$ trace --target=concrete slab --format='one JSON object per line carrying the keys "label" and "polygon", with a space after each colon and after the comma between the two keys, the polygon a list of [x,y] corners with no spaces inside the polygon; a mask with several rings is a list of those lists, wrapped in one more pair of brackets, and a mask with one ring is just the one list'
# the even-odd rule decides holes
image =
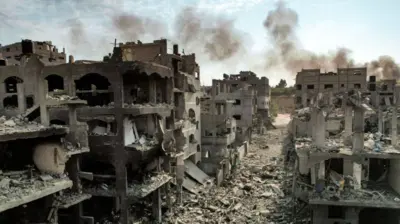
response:
{"label": "concrete slab", "polygon": [[[151,193],[170,181],[173,178],[167,174],[161,173],[157,175],[152,177],[139,184],[128,184],[127,195],[130,200],[136,200],[141,199],[147,196]],[[93,187],[88,187],[84,188],[84,192],[96,196],[109,197],[113,197],[117,196],[117,192],[115,186],[104,186],[100,185]]]}
{"label": "concrete slab", "polygon": [[56,199],[60,202],[55,206],[62,209],[67,209],[74,205],[78,204],[92,197],[90,194],[84,194],[74,193],[76,194],[71,193],[69,194],[65,194]]}
{"label": "concrete slab", "polygon": [[187,177],[185,177],[185,178],[182,185],[183,187],[184,188],[190,192],[194,194],[195,194],[199,193],[198,188],[199,190],[200,185],[193,180]]}
{"label": "concrete slab", "polygon": [[186,160],[184,161],[186,170],[185,171],[188,175],[200,183],[203,184],[208,180],[211,178],[191,161],[190,160]]}
{"label": "concrete slab", "polygon": [[50,183],[46,184],[45,186],[38,189],[32,190],[31,190],[26,194],[18,194],[19,191],[15,191],[17,195],[13,195],[13,193],[9,194],[7,199],[6,200],[2,200],[0,206],[0,212],[2,212],[19,206],[39,199],[55,193],[68,188],[71,188],[73,184],[71,180],[67,180],[63,179],[65,180],[54,180]]}
{"label": "concrete slab", "polygon": [[27,139],[43,137],[47,137],[57,135],[63,135],[67,133],[68,132],[68,128],[67,127],[55,126],[46,127],[41,125],[33,124],[31,125],[21,126],[9,128],[2,128],[2,130],[0,130],[0,142],[4,142],[9,141],[21,139]]}

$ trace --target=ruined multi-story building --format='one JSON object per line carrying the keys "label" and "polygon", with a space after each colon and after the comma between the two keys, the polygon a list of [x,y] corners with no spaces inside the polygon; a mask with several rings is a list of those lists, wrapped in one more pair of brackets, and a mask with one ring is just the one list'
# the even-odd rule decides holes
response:
{"label": "ruined multi-story building", "polygon": [[[92,196],[82,192],[81,178],[90,174],[80,171],[80,164],[81,154],[89,151],[86,129],[86,124],[78,124],[76,117],[76,108],[86,104],[85,101],[72,98],[46,98],[45,81],[41,73],[37,72],[36,63],[41,63],[37,55],[22,55],[23,64],[16,66],[0,66],[0,75],[2,80],[12,77],[17,77],[20,82],[11,85],[5,81],[2,86],[2,90],[12,89],[11,94],[16,94],[19,101],[17,108],[9,107],[2,107],[0,122],[0,159],[0,223],[78,223],[82,222],[93,223],[93,218],[82,214],[82,202],[88,199]],[[68,126],[49,125],[49,113],[50,107],[62,107],[67,109],[69,121]],[[25,90],[36,96],[38,106],[37,110],[39,118],[35,121],[31,121],[30,113],[25,104]],[[33,81],[28,85],[23,85],[23,82],[28,77]],[[9,114],[20,114],[11,118]],[[7,94],[2,93],[3,98],[7,98]],[[34,85],[35,88],[29,89],[29,85]]]}
{"label": "ruined multi-story building", "polygon": [[221,184],[224,179],[229,176],[232,166],[236,163],[247,153],[248,141],[238,141],[237,136],[238,132],[237,119],[233,117],[233,113],[235,113],[234,106],[235,101],[226,99],[226,97],[219,98],[217,94],[219,87],[218,85],[213,85],[211,91],[211,96],[206,96],[201,99],[201,107],[205,109],[201,113],[202,130],[203,130],[201,139],[202,143],[202,159],[200,166],[207,174],[216,177],[217,185]]}
{"label": "ruined multi-story building", "polygon": [[306,107],[310,104],[311,99],[316,96],[320,92],[331,92],[335,93],[355,89],[359,90],[363,92],[367,89],[367,67],[361,68],[338,68],[337,72],[333,72],[321,73],[321,69],[303,69],[297,74],[295,86],[296,90],[295,95],[295,103],[297,108]]}
{"label": "ruined multi-story building", "polygon": [[[138,211],[132,210],[131,203],[143,203],[152,193],[153,216],[156,220],[161,221],[161,187],[165,186],[168,197],[170,179],[178,188],[177,202],[181,200],[182,187],[188,188],[185,175],[191,176],[201,184],[209,179],[195,164],[201,159],[200,88],[200,70],[194,55],[179,55],[177,45],[173,45],[173,53],[168,53],[167,40],[158,40],[151,43],[131,42],[114,47],[113,53],[105,57],[103,62],[89,61],[75,62],[71,55],[67,64],[46,64],[33,49],[27,53],[30,57],[22,60],[19,66],[3,66],[0,70],[0,77],[4,77],[5,84],[0,91],[4,93],[3,102],[0,108],[7,114],[15,115],[22,114],[30,119],[37,119],[38,113],[50,115],[44,123],[53,124],[69,124],[69,112],[66,108],[52,107],[49,111],[40,109],[39,102],[40,98],[37,92],[39,85],[34,76],[38,75],[46,80],[47,95],[51,98],[62,98],[66,95],[77,97],[87,102],[87,106],[78,109],[77,119],[88,126],[88,138],[91,152],[83,158],[81,168],[88,174],[82,182],[84,192],[92,195],[83,208],[86,214],[91,214],[96,222],[111,216],[120,219],[121,223],[127,223]],[[197,178],[199,174],[203,179]]]}
{"label": "ruined multi-story building", "polygon": [[234,100],[233,108],[233,112],[232,116],[237,120],[238,133],[237,137],[239,141],[251,140],[252,129],[254,120],[258,117],[258,124],[262,127],[265,125],[264,121],[268,120],[269,116],[270,91],[268,78],[267,77],[258,78],[255,73],[248,71],[242,71],[236,75],[224,75],[224,79],[220,80],[213,80],[212,86],[216,88],[215,99],[225,100]]}
{"label": "ruined multi-story building", "polygon": [[22,56],[28,54],[34,54],[38,56],[38,58],[46,64],[59,64],[66,63],[67,60],[64,48],[62,52],[59,52],[58,48],[53,45],[51,41],[39,41],[23,40],[19,42],[3,46],[0,45],[0,55],[2,55],[5,60],[1,62],[4,66],[6,62],[8,66],[9,65],[19,65],[21,60]]}
{"label": "ruined multi-story building", "polygon": [[[296,196],[302,201],[308,204],[312,210],[312,223],[374,223],[378,222],[391,223],[398,223],[400,219],[398,212],[400,205],[398,198],[400,191],[398,184],[398,168],[400,149],[397,141],[398,137],[398,112],[399,101],[393,100],[390,105],[377,103],[373,100],[365,97],[361,92],[347,91],[343,97],[344,125],[342,134],[327,136],[327,114],[334,112],[330,100],[326,101],[322,100],[322,93],[318,94],[316,98],[311,100],[312,103],[309,108],[311,128],[310,138],[296,138],[296,161],[298,172],[294,180],[293,190]],[[387,111],[384,115],[378,118],[378,129],[365,134],[366,126],[366,117],[381,110]],[[386,130],[381,127],[386,119],[390,120],[390,129]],[[399,88],[394,88],[394,98],[399,99]],[[331,94],[328,98],[332,98]]]}

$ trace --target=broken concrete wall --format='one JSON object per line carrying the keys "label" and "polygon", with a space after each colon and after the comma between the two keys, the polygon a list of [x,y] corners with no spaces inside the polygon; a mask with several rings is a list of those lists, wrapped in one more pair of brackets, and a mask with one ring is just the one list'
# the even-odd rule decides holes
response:
{"label": "broken concrete wall", "polygon": [[78,122],[76,125],[76,131],[73,133],[69,133],[66,137],[67,141],[72,142],[78,143],[80,147],[89,147],[88,136],[88,132],[89,128],[87,124],[82,122]]}
{"label": "broken concrete wall", "polygon": [[192,54],[188,55],[182,55],[183,60],[181,68],[181,71],[195,76],[195,78],[199,79],[200,77],[200,69],[197,63],[196,64],[196,59],[195,54]]}
{"label": "broken concrete wall", "polygon": [[312,129],[313,125],[311,121],[305,121],[295,118],[292,119],[293,123],[293,133],[294,133],[296,137],[311,137],[312,135]]}
{"label": "broken concrete wall", "polygon": [[150,61],[167,66],[168,66],[168,61],[165,56],[167,53],[168,48],[167,47],[167,40],[163,39],[160,40],[156,40],[151,43],[141,43],[139,40],[138,43],[132,42],[128,42],[124,44],[120,43],[119,46],[122,51],[122,57],[123,61],[136,61],[134,60],[143,61]]}
{"label": "broken concrete wall", "polygon": [[326,125],[326,130],[329,132],[338,132],[342,129],[342,125],[341,124],[342,120],[338,119],[328,119]]}
{"label": "broken concrete wall", "polygon": [[26,58],[20,59],[24,62],[18,66],[4,66],[0,67],[0,78],[1,82],[0,87],[1,102],[0,103],[0,110],[6,109],[6,113],[10,116],[13,116],[19,114],[18,108],[5,108],[4,105],[6,103],[6,98],[14,97],[18,98],[18,92],[15,85],[13,84],[20,83],[23,85],[23,97],[25,101],[30,97],[33,101],[33,105],[38,99],[37,82],[37,78],[41,73],[41,69],[43,68],[43,64],[36,57],[32,56],[28,61]]}
{"label": "broken concrete wall", "polygon": [[240,127],[251,127],[252,125],[253,120],[253,116],[255,113],[255,107],[254,102],[255,104],[254,96],[254,92],[250,90],[238,90],[234,92],[229,94],[229,98],[228,99],[236,101],[233,106],[233,112],[232,114],[237,121],[237,126]]}
{"label": "broken concrete wall", "polygon": [[[23,41],[3,46],[0,46],[0,55],[2,54],[4,58],[6,58],[10,62],[10,66],[20,62],[20,56],[24,53],[33,53],[40,55],[43,60],[49,61],[50,57],[51,58],[58,63],[66,63],[66,55],[64,50],[60,52],[57,47],[52,44],[52,41],[37,41],[23,40]],[[25,48],[25,52],[24,51],[23,43],[28,43],[26,42],[30,43],[30,48]]]}

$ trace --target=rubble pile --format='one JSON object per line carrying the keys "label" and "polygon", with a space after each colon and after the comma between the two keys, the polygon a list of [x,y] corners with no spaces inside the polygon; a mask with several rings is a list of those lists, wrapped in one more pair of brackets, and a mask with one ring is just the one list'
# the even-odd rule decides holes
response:
{"label": "rubble pile", "polygon": [[399,195],[393,191],[384,180],[387,178],[387,173],[385,172],[378,181],[362,181],[361,185],[366,187],[360,188],[355,187],[357,181],[353,177],[348,175],[344,176],[332,170],[329,170],[329,177],[326,182],[326,186],[318,186],[324,184],[324,182],[320,182],[315,186],[316,190],[310,194],[310,199],[319,199],[339,201],[339,200],[362,201],[370,201],[374,203],[391,203],[400,204],[400,198],[396,195]]}
{"label": "rubble pile", "polygon": [[[36,132],[46,130],[50,128],[48,127],[33,121],[28,121],[28,119],[23,117],[20,115],[18,116],[7,119],[4,115],[0,117],[0,135],[10,134],[17,133]],[[57,125],[52,125],[55,126]]]}
{"label": "rubble pile", "polygon": [[282,139],[285,135],[281,129],[276,129],[266,135],[253,137],[253,141],[250,147],[248,155],[241,161],[237,171],[233,170],[233,174],[225,181],[221,187],[213,186],[209,189],[201,191],[198,195],[188,194],[182,206],[175,208],[169,213],[166,216],[167,223],[291,223],[291,207],[293,205],[289,190],[291,185],[292,177],[290,170],[285,170],[283,158],[281,151],[281,143]]}
{"label": "rubble pile", "polygon": [[155,136],[151,137],[147,137],[146,135],[141,135],[139,139],[136,139],[134,143],[130,144],[130,146],[134,147],[136,150],[141,151],[145,151],[151,149],[155,146],[159,144],[159,142]]}
{"label": "rubble pile", "polygon": [[[352,155],[352,135],[347,137],[343,137],[339,135],[335,138],[330,138],[325,140],[325,148],[316,147],[312,142],[311,138],[296,138],[296,150],[299,152],[319,152],[340,153],[348,155]],[[380,153],[399,154],[400,152],[399,147],[391,145],[391,140],[389,137],[385,136],[380,133],[364,133],[364,153]]]}
{"label": "rubble pile", "polygon": [[36,174],[33,170],[15,171],[4,172],[4,174],[0,169],[0,204],[6,203],[22,197],[30,195],[45,189],[54,185],[54,184],[63,180],[69,180],[66,175],[48,175],[44,174],[40,175]]}
{"label": "rubble pile", "polygon": [[46,98],[49,100],[65,101],[75,100],[79,100],[80,99],[76,96],[64,95],[48,95],[47,93]]}

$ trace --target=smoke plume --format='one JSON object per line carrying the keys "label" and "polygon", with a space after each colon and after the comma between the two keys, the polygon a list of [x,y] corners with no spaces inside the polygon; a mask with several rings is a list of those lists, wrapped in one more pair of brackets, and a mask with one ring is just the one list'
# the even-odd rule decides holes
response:
{"label": "smoke plume", "polygon": [[167,32],[166,25],[159,21],[154,20],[149,18],[141,17],[137,15],[125,13],[120,13],[112,16],[112,26],[124,40],[131,40],[135,41],[141,38],[146,35],[150,35],[154,38],[159,38]]}
{"label": "smoke plume", "polygon": [[386,79],[400,79],[400,70],[399,65],[395,62],[393,58],[389,56],[380,56],[378,59],[371,62],[367,64],[369,73],[371,75],[375,75],[378,77]]}
{"label": "smoke plume", "polygon": [[[243,34],[234,27],[234,20],[229,19],[200,11],[195,7],[186,7],[179,12],[173,22],[174,26],[173,34],[168,38],[193,52],[206,54],[209,59],[213,61],[223,61],[233,57],[243,50],[244,41]],[[122,12],[117,9],[113,9],[110,18],[111,18],[110,25],[104,25],[105,32],[112,33],[117,32],[116,37],[122,41],[136,41],[148,37],[155,39],[168,36],[168,25],[162,21],[125,12]],[[93,41],[86,41],[85,25],[79,19],[71,19],[67,21],[71,45],[76,46],[80,43],[84,42],[89,43]]]}
{"label": "smoke plume", "polygon": [[206,14],[208,13],[200,12],[195,8],[191,7],[186,7],[178,15],[174,24],[176,39],[189,48],[196,50],[201,50],[208,55],[211,60],[222,61],[232,57],[244,49],[243,44],[244,40],[241,32],[235,29],[234,25],[234,21],[222,17]]}
{"label": "smoke plume", "polygon": [[68,31],[69,38],[70,43],[75,46],[83,43],[86,42],[86,34],[84,24],[78,19],[70,19],[66,21],[66,24],[68,28],[69,32]]}
{"label": "smoke plume", "polygon": [[[269,12],[263,24],[266,30],[273,48],[267,52],[266,68],[270,69],[278,66],[282,66],[289,71],[295,74],[302,69],[323,69],[327,71],[334,71],[339,67],[343,68],[348,67],[360,66],[360,64],[355,63],[351,56],[351,50],[346,48],[340,48],[333,52],[326,54],[317,54],[306,50],[302,48],[297,35],[298,21],[299,23],[298,15],[295,11],[287,7],[284,1],[279,1],[277,4],[275,9]],[[400,70],[398,66],[390,56],[381,56],[378,60],[367,63],[369,75],[376,75],[382,78],[388,79],[391,78],[400,78]]]}

